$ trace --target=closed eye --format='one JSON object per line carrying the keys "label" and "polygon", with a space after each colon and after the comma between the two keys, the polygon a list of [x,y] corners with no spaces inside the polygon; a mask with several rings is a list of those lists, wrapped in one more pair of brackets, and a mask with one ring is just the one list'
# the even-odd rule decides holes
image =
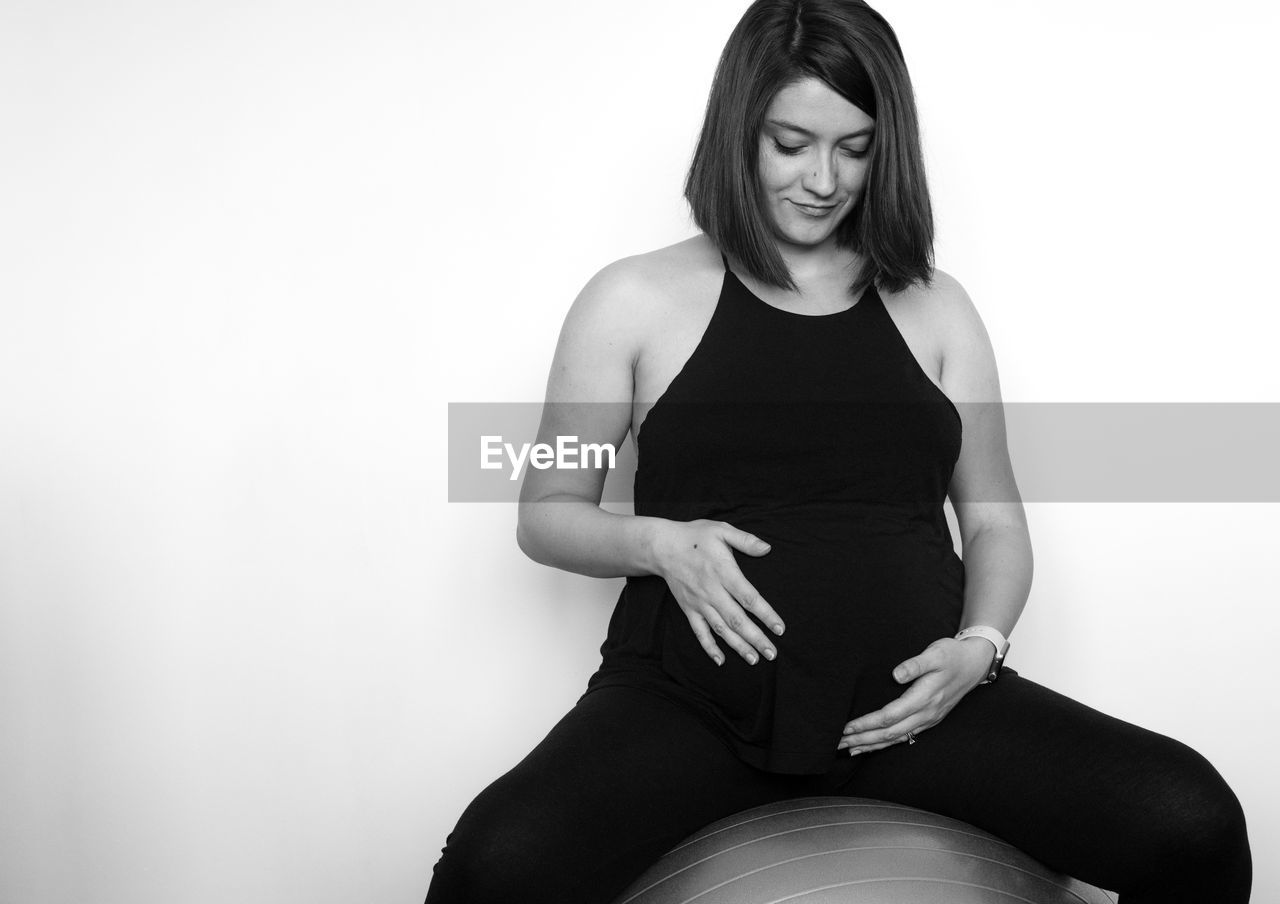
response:
{"label": "closed eye", "polygon": [[[794,146],[784,145],[776,139],[774,139],[775,148],[781,153],[785,155],[792,156],[798,154],[804,149],[804,145],[798,146]],[[863,158],[867,155],[868,150],[857,151],[847,148],[843,148],[844,153],[849,157],[855,159]]]}

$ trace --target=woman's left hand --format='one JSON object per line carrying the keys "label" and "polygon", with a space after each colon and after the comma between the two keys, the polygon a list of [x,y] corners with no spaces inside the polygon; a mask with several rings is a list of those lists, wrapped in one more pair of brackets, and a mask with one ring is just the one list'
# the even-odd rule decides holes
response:
{"label": "woman's left hand", "polygon": [[844,727],[838,750],[849,749],[852,756],[908,741],[908,732],[914,736],[939,723],[963,696],[979,684],[986,674],[995,652],[993,645],[982,637],[962,639],[943,638],[933,642],[920,654],[900,663],[893,671],[894,680],[910,686],[904,694],[880,709],[850,721]]}

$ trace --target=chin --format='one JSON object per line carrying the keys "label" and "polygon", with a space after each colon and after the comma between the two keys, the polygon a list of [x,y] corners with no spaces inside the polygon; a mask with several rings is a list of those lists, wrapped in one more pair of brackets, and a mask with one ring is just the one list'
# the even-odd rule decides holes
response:
{"label": "chin", "polygon": [[804,225],[790,225],[781,231],[783,238],[794,244],[801,245],[818,245],[830,238],[835,233],[839,222],[830,225],[812,226],[806,229]]}

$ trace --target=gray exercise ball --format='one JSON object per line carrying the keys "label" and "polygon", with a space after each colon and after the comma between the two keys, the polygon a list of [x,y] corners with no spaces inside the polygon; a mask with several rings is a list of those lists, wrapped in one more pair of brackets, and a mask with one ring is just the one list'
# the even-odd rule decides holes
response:
{"label": "gray exercise ball", "polygon": [[664,855],[615,900],[614,904],[831,904],[1115,904],[1116,896],[1051,870],[996,836],[957,820],[918,809],[870,799],[828,796],[787,800],[745,811],[707,826]]}

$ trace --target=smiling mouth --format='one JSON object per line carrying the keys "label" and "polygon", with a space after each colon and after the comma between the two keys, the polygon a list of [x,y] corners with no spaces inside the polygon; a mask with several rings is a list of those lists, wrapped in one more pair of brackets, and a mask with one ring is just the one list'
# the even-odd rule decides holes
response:
{"label": "smiling mouth", "polygon": [[820,216],[824,215],[837,207],[835,204],[826,206],[809,205],[798,202],[791,201],[791,203],[804,213],[811,216]]}

